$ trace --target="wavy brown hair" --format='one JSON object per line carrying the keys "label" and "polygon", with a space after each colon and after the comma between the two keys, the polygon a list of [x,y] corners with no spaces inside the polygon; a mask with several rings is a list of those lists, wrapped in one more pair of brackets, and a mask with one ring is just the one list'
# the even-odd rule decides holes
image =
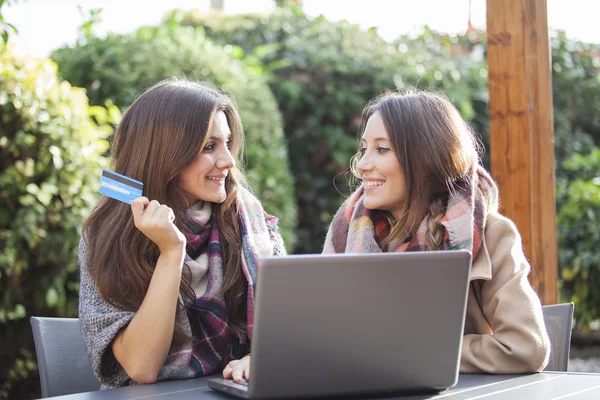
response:
{"label": "wavy brown hair", "polygon": [[[479,153],[480,145],[472,130],[449,100],[439,94],[415,90],[402,93],[395,92],[384,94],[370,101],[363,110],[361,136],[368,120],[374,113],[380,113],[393,150],[401,166],[405,181],[406,198],[401,218],[392,222],[392,228],[385,244],[404,234],[410,236],[414,235],[423,219],[427,217],[427,230],[425,238],[428,249],[436,250],[441,247],[444,236],[444,230],[440,222],[446,211],[448,196],[457,185],[469,185],[471,176],[479,162]],[[355,176],[359,177],[356,165],[360,158],[360,151],[351,160],[351,169]]]}
{"label": "wavy brown hair", "polygon": [[[243,130],[238,111],[230,98],[208,85],[179,79],[171,79],[159,83],[142,93],[125,113],[116,131],[111,148],[111,170],[144,183],[144,196],[171,207],[175,215],[175,225],[184,233],[190,205],[183,190],[179,185],[177,177],[197,156],[208,141],[208,133],[215,114],[223,110],[231,131],[230,152],[237,161],[243,149]],[[111,304],[124,310],[137,312],[145,296],[159,255],[159,248],[135,227],[130,206],[104,196],[84,223],[83,230],[87,249],[86,265],[103,298]],[[238,184],[245,184],[244,176],[237,163],[226,177],[225,185],[227,196],[223,203],[213,205],[213,220],[219,230],[223,251],[223,285],[221,290],[229,315],[229,321],[233,326],[245,328],[246,322],[245,304],[247,284],[241,268],[241,239],[236,198]],[[196,297],[190,285],[190,274],[183,273],[180,289],[180,306]],[[189,340],[180,324],[175,324],[174,341],[178,343]]]}

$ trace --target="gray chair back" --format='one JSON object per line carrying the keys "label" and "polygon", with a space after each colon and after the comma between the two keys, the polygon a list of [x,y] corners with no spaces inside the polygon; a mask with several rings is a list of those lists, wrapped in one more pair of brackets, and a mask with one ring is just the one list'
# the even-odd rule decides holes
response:
{"label": "gray chair back", "polygon": [[574,308],[574,302],[561,304],[542,306],[545,324],[547,329],[551,344],[551,352],[549,362],[544,371],[567,371],[570,353],[570,349]]}
{"label": "gray chair back", "polygon": [[48,397],[99,390],[100,385],[93,373],[89,359],[80,330],[79,320],[75,318],[61,318],[31,317],[30,321],[32,326],[40,378],[42,397]]}

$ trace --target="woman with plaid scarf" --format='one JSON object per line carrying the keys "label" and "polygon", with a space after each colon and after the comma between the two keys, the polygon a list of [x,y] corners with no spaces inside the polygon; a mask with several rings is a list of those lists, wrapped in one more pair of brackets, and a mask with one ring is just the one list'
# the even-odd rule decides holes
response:
{"label": "woman with plaid scarf", "polygon": [[333,219],[326,238],[323,253],[359,253],[467,249],[473,254],[460,368],[461,373],[520,373],[541,371],[548,363],[550,346],[539,299],[528,281],[530,266],[523,253],[521,239],[515,225],[508,219],[498,213],[498,190],[490,175],[479,165],[478,144],[472,131],[451,102],[439,95],[418,91],[404,94],[389,93],[372,100],[364,109],[359,151],[352,161],[352,172],[363,181],[360,187],[346,200]]}
{"label": "woman with plaid scarf", "polygon": [[170,379],[183,379],[223,372],[225,376],[240,380],[249,373],[249,344],[252,337],[254,294],[258,257],[286,254],[278,231],[276,218],[266,214],[260,203],[245,187],[243,174],[235,163],[243,142],[243,132],[238,112],[230,99],[220,92],[202,84],[180,80],[169,80],[160,83],[144,92],[125,113],[115,135],[111,150],[112,170],[144,183],[144,196],[134,200],[131,206],[108,197],[103,197],[85,223],[79,249],[81,279],[79,313],[81,329],[95,375],[105,388]]}

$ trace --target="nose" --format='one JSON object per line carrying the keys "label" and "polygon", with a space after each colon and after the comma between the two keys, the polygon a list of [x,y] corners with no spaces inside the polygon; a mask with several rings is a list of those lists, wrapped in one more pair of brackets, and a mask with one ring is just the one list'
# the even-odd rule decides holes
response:
{"label": "nose", "polygon": [[369,153],[367,152],[361,156],[357,164],[356,163],[356,167],[358,171],[361,176],[366,172],[372,169],[372,163],[370,159]]}
{"label": "nose", "polygon": [[220,155],[216,163],[217,168],[224,170],[231,169],[235,166],[235,160],[232,155],[229,149],[225,148],[223,152]]}

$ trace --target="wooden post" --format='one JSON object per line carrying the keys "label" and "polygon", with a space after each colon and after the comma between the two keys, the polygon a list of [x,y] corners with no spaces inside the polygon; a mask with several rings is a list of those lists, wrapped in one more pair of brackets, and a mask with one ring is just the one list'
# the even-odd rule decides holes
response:
{"label": "wooden post", "polygon": [[522,237],[525,253],[532,266],[530,281],[544,304],[554,304],[557,300],[557,257],[552,93],[551,78],[551,58],[548,33],[546,0],[487,0],[488,63],[489,67],[491,171],[499,186],[501,212],[514,221]]}

